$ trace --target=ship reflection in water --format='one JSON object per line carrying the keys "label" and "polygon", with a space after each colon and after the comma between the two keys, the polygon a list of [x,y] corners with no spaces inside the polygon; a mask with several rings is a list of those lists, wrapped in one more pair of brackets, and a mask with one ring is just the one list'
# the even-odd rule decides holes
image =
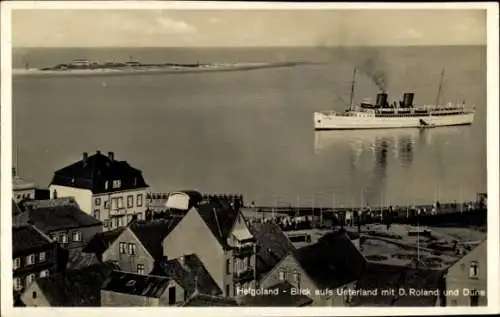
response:
{"label": "ship reflection in water", "polygon": [[[364,204],[383,204],[390,200],[399,199],[417,199],[414,189],[422,184],[418,185],[413,182],[423,182],[428,186],[435,186],[440,187],[442,174],[436,181],[433,177],[437,175],[432,173],[449,170],[447,161],[450,153],[456,152],[456,144],[467,144],[472,136],[470,126],[451,127],[388,129],[316,131],[314,144],[315,156],[319,159],[318,164],[329,164],[333,166],[343,166],[349,177],[343,181],[343,186],[354,192],[353,204],[359,204],[360,200]],[[393,197],[387,194],[398,190],[404,198]]]}
{"label": "ship reflection in water", "polygon": [[349,149],[355,162],[363,154],[367,152],[371,153],[379,165],[385,165],[389,154],[400,161],[403,166],[407,166],[411,164],[414,155],[420,146],[434,146],[448,142],[446,138],[453,135],[468,134],[471,127],[463,127],[440,127],[424,129],[415,128],[393,129],[379,129],[345,130],[317,131],[315,133],[314,149],[316,154],[319,154],[333,150],[344,150]]}

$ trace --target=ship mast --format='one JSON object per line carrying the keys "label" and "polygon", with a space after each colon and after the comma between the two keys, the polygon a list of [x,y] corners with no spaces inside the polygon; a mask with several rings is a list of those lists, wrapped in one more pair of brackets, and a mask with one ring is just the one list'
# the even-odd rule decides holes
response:
{"label": "ship mast", "polygon": [[351,111],[352,109],[352,105],[354,96],[355,84],[356,68],[354,68],[353,71],[353,76],[351,84],[351,88],[350,99],[349,106],[348,110]]}
{"label": "ship mast", "polygon": [[440,97],[441,97],[443,81],[444,77],[445,71],[446,70],[442,69],[441,74],[439,86],[436,101],[435,107],[439,106]]}

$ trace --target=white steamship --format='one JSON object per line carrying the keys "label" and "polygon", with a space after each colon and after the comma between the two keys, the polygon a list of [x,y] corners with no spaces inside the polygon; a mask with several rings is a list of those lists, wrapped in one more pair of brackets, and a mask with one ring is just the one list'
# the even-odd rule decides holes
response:
{"label": "white steamship", "polygon": [[414,93],[404,93],[403,100],[398,102],[388,103],[388,95],[384,92],[378,94],[375,104],[365,101],[354,107],[352,103],[354,94],[356,69],[354,70],[351,91],[350,103],[348,107],[344,112],[324,111],[314,113],[314,122],[315,130],[334,130],[357,129],[396,128],[426,128],[440,126],[446,126],[469,125],[473,123],[475,111],[474,108],[468,110],[465,106],[465,101],[458,104],[449,103],[445,105],[439,105],[444,71],[441,73],[441,77],[436,104],[432,105],[413,105]]}

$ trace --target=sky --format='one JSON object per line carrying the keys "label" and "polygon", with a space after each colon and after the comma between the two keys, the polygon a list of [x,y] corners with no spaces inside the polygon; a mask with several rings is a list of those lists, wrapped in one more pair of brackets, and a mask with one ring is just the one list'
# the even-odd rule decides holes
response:
{"label": "sky", "polygon": [[234,47],[301,46],[397,46],[420,45],[486,45],[486,10],[477,9],[469,10],[436,9],[426,10],[405,9],[391,10],[342,10],[336,9],[310,10],[260,10],[182,10],[178,9],[160,10],[85,10],[17,9],[12,11],[12,33],[13,47],[216,47]]}

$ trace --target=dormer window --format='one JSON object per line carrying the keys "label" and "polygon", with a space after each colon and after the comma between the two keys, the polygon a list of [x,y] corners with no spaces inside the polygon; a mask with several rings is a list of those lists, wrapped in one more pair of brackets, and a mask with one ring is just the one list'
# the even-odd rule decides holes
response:
{"label": "dormer window", "polygon": [[116,189],[121,187],[121,180],[114,180],[113,183],[113,188],[114,188]]}
{"label": "dormer window", "polygon": [[109,185],[108,187],[108,181],[105,181],[104,188],[105,186],[105,190],[108,190]]}

